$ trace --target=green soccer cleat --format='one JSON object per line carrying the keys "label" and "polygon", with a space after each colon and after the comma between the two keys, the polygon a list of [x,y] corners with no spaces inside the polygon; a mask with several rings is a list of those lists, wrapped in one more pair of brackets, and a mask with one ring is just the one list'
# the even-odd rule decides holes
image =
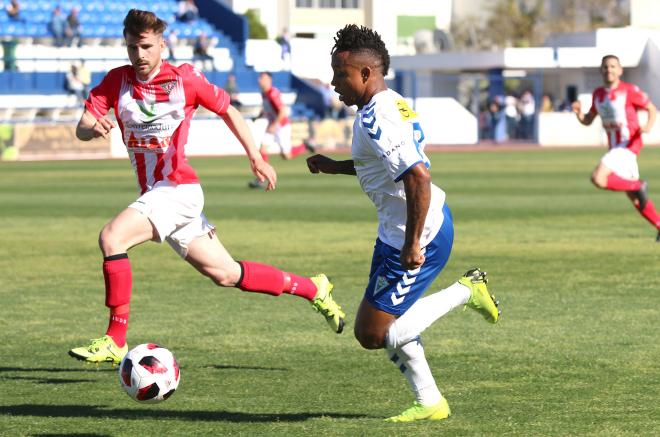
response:
{"label": "green soccer cleat", "polygon": [[451,414],[451,410],[444,396],[436,405],[426,407],[415,401],[412,406],[398,415],[387,418],[385,421],[390,422],[410,422],[424,420],[434,420],[432,421],[447,419]]}
{"label": "green soccer cleat", "polygon": [[492,323],[496,323],[501,312],[498,308],[499,302],[489,292],[486,285],[488,281],[486,272],[482,272],[478,268],[474,268],[467,271],[464,275],[458,282],[471,289],[471,295],[466,305],[480,313],[486,320]]}
{"label": "green soccer cleat", "polygon": [[323,315],[331,329],[338,334],[342,333],[345,323],[345,313],[333,298],[331,292],[333,288],[333,284],[328,279],[325,274],[320,274],[310,278],[317,288],[317,293],[315,297],[311,302],[312,305],[315,310]]}
{"label": "green soccer cleat", "polygon": [[99,363],[106,362],[115,365],[119,364],[128,351],[127,344],[122,347],[118,347],[113,339],[108,334],[100,338],[91,340],[91,344],[88,346],[84,346],[72,349],[68,352],[70,356],[79,360],[91,363]]}

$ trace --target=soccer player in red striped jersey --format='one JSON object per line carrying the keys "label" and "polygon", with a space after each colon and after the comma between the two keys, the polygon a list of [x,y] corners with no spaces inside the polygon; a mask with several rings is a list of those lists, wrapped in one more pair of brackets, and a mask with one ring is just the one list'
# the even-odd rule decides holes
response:
{"label": "soccer player in red striped jersey", "polygon": [[[603,86],[596,88],[593,93],[591,109],[583,115],[579,100],[573,103],[573,109],[580,123],[587,126],[593,122],[596,116],[600,115],[608,138],[609,150],[603,157],[591,176],[592,183],[598,188],[616,191],[624,191],[642,216],[658,230],[656,241],[660,242],[660,216],[657,212],[653,202],[648,198],[648,184],[640,179],[637,158],[643,146],[642,133],[648,133],[654,124],[657,110],[646,94],[636,86],[621,80],[623,69],[618,58],[613,55],[607,55],[602,58],[600,70],[603,80]],[[645,125],[640,127],[637,114],[638,109],[646,110],[649,116]]]}
{"label": "soccer player in red striped jersey", "polygon": [[132,290],[132,275],[127,250],[147,241],[166,242],[187,262],[218,285],[277,296],[283,293],[298,295],[311,302],[314,309],[321,313],[334,331],[340,333],[343,328],[345,314],[332,298],[332,285],[324,274],[309,278],[282,271],[272,266],[249,261],[235,261],[219,241],[214,228],[202,212],[204,197],[197,175],[185,157],[185,150],[190,122],[197,107],[201,105],[219,115],[244,147],[253,173],[258,179],[267,183],[267,191],[276,188],[276,174],[273,168],[262,159],[254,144],[248,127],[239,112],[229,104],[229,94],[208,82],[202,73],[187,64],[176,67],[161,59],[165,44],[162,36],[167,24],[151,12],[131,9],[124,20],[124,33],[130,64],[110,71],[98,86],[92,90],[76,131],[77,137],[84,141],[99,137],[107,138],[115,124],[106,114],[113,109],[137,179],[140,197],[106,224],[100,232],[99,245],[104,258],[105,304],[110,310],[109,323],[105,335],[84,346],[72,349],[69,354],[75,358],[91,362],[119,363],[127,351],[126,338]]}
{"label": "soccer player in red striped jersey", "polygon": [[[277,146],[280,150],[280,154],[282,158],[288,160],[292,159],[308,150],[314,153],[314,148],[308,140],[296,146],[292,146],[292,126],[291,121],[288,115],[288,110],[282,99],[281,91],[273,85],[272,75],[266,71],[259,74],[258,83],[261,90],[261,94],[263,103],[262,115],[267,119],[268,123],[260,148],[260,153],[264,161],[268,162],[268,149]],[[249,183],[250,188],[259,188],[265,186],[264,182],[257,179]]]}

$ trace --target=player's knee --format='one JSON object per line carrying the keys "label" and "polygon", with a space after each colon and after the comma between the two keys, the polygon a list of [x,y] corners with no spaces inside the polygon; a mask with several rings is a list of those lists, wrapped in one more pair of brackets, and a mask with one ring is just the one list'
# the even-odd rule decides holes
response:
{"label": "player's knee", "polygon": [[598,188],[605,188],[606,186],[606,178],[602,177],[601,175],[597,173],[592,173],[590,181],[591,179],[592,184]]}
{"label": "player's knee", "polygon": [[101,250],[106,256],[110,254],[126,252],[126,248],[121,248],[119,244],[118,237],[107,224],[101,231],[99,235],[98,243]]}
{"label": "player's knee", "polygon": [[222,287],[236,287],[236,279],[231,275],[229,271],[221,269],[216,269],[211,272],[208,272],[207,276],[213,281],[215,285]]}
{"label": "player's knee", "polygon": [[380,334],[376,332],[370,331],[365,331],[356,326],[354,330],[354,334],[360,345],[365,349],[378,349],[383,348],[385,338],[384,334]]}

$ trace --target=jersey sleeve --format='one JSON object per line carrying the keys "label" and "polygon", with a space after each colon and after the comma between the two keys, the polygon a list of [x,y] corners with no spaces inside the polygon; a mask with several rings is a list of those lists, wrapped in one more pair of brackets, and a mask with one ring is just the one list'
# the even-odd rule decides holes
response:
{"label": "jersey sleeve", "polygon": [[205,75],[200,71],[189,64],[185,64],[180,67],[187,79],[187,84],[194,92],[194,104],[202,106],[220,116],[225,115],[230,103],[230,98],[228,93],[221,88],[209,82]]}
{"label": "jersey sleeve", "polygon": [[648,95],[642,91],[639,87],[632,85],[628,95],[629,101],[634,107],[639,108],[646,108],[650,102]]}
{"label": "jersey sleeve", "polygon": [[429,168],[430,163],[421,150],[420,143],[425,140],[419,123],[404,122],[396,118],[374,113],[374,111],[366,111],[361,117],[361,127],[371,148],[380,156],[386,171],[394,182],[399,182],[416,164],[423,163]]}
{"label": "jersey sleeve", "polygon": [[91,90],[88,98],[85,102],[85,106],[96,119],[100,118],[108,114],[109,110],[114,107],[115,104],[118,97],[122,78],[122,72],[118,70],[111,70],[103,79],[100,84],[95,87]]}

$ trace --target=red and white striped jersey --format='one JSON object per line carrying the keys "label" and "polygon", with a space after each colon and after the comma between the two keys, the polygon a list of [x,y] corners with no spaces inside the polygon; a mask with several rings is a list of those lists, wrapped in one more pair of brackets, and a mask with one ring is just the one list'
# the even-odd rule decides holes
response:
{"label": "red and white striped jersey", "polygon": [[[269,122],[270,123],[277,119],[278,113],[282,110],[286,110],[284,103],[282,102],[280,90],[275,87],[271,87],[268,91],[262,92],[263,106],[263,112]],[[284,126],[291,123],[287,115],[279,122],[280,126]]]}
{"label": "red and white striped jersey", "polygon": [[97,119],[107,114],[113,108],[142,194],[150,190],[157,181],[167,180],[175,184],[199,183],[198,178],[185,155],[190,123],[196,109],[200,105],[221,116],[226,113],[230,99],[227,93],[209,82],[201,72],[189,64],[176,67],[164,61],[156,74],[147,81],[140,81],[129,64],[109,71],[100,84],[91,91],[88,99],[85,103],[87,108]]}
{"label": "red and white striped jersey", "polygon": [[610,149],[620,147],[627,148],[638,155],[643,145],[640,128],[636,110],[646,107],[650,102],[649,97],[635,85],[621,81],[616,88],[599,87],[594,90],[592,98],[592,104],[589,113],[601,115],[602,123],[607,135]]}

